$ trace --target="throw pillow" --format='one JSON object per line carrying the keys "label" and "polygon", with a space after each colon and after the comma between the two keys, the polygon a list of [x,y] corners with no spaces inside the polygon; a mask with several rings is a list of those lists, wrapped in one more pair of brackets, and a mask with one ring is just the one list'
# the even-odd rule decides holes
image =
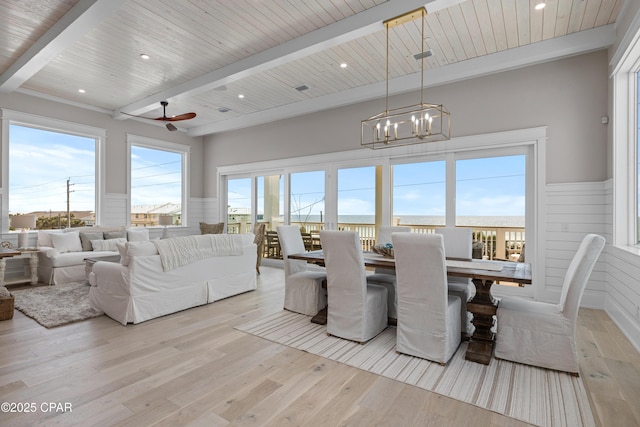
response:
{"label": "throw pillow", "polygon": [[129,262],[129,258],[127,252],[127,248],[126,243],[116,243],[116,246],[118,251],[120,255],[120,263],[125,266],[128,266]]}
{"label": "throw pillow", "polygon": [[126,243],[126,238],[116,238],[114,239],[96,240],[90,241],[95,251],[118,251],[117,244],[120,243]]}
{"label": "throw pillow", "polygon": [[149,240],[149,230],[146,228],[140,228],[136,229],[128,229],[127,232],[127,240],[131,242],[134,241],[145,241]]}
{"label": "throw pillow", "polygon": [[53,244],[50,235],[53,234],[61,234],[63,230],[38,230],[37,245],[38,247],[42,246],[47,247],[53,247]]}
{"label": "throw pillow", "polygon": [[123,230],[119,231],[104,231],[104,238],[105,240],[109,239],[113,239],[122,238],[126,239],[127,235],[126,230]]}
{"label": "throw pillow", "polygon": [[63,233],[55,234],[50,234],[53,246],[57,250],[61,253],[68,252],[82,252],[82,246],[78,231]]}
{"label": "throw pillow", "polygon": [[201,234],[219,234],[223,233],[224,229],[224,224],[223,222],[215,224],[208,224],[203,222],[199,222]]}
{"label": "throw pillow", "polygon": [[93,240],[103,240],[103,232],[79,232],[83,252],[84,251],[92,251],[93,249],[91,242]]}

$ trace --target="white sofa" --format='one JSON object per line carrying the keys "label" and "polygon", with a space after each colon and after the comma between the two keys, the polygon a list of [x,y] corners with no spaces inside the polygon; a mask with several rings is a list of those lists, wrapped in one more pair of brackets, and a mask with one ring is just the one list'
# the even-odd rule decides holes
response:
{"label": "white sofa", "polygon": [[[94,264],[88,279],[91,285],[89,296],[90,303],[94,308],[105,312],[108,316],[124,325],[128,323],[138,323],[182,310],[212,302],[255,289],[257,284],[255,267],[257,252],[253,233],[237,235],[205,235],[178,237],[158,241],[140,242],[130,242],[120,246],[121,263],[101,261]],[[184,242],[197,242],[195,246],[200,247],[208,238],[216,242],[232,241],[238,250],[235,255],[219,254],[207,254],[205,258],[167,270],[165,261],[159,253],[156,245],[166,243],[181,243],[184,250]]]}
{"label": "white sofa", "polygon": [[[116,239],[135,240],[149,240],[148,229],[125,229],[125,227],[80,227],[61,230],[39,230],[37,243],[38,253],[38,277],[40,281],[51,285],[55,285],[86,280],[84,259],[92,257],[98,257],[118,254],[115,244]],[[103,240],[98,247],[94,248],[91,242],[95,240]]]}

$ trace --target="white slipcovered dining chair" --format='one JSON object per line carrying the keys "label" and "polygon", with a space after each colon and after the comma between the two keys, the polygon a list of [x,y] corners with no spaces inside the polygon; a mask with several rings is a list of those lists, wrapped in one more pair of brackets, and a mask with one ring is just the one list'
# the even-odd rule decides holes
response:
{"label": "white slipcovered dining chair", "polygon": [[349,231],[333,231],[321,230],[320,236],[324,254],[327,277],[328,306],[327,313],[327,334],[362,343],[366,342],[380,333],[387,327],[387,289],[378,285],[367,284],[364,260],[357,233]]}
{"label": "white slipcovered dining chair", "polygon": [[[468,228],[449,227],[435,229],[435,233],[444,236],[445,257],[466,259],[470,260],[472,257],[472,229]],[[460,313],[462,329],[462,333],[470,336],[473,332],[474,328],[469,319],[470,315],[467,311],[467,302],[471,299],[473,288],[474,288],[470,278],[448,276],[448,291],[450,295],[458,296],[461,301],[461,313]]]}
{"label": "white slipcovered dining chair", "polygon": [[445,250],[442,236],[435,234],[395,233],[392,235],[396,266],[398,303],[397,341],[396,346],[397,352],[430,360],[445,365],[454,354],[461,342],[460,298],[449,294],[447,288]]}
{"label": "white slipcovered dining chair", "polygon": [[[388,294],[388,316],[393,319],[397,319],[396,279],[395,270],[391,269],[376,267],[373,274],[368,274],[367,279],[368,283],[386,287]],[[395,232],[411,232],[411,227],[407,226],[380,226],[376,243],[381,244],[392,243],[391,234]]]}
{"label": "white slipcovered dining chair", "polygon": [[497,309],[497,329],[495,355],[498,358],[535,366],[571,373],[577,376],[579,372],[578,368],[575,338],[575,329],[581,298],[594,266],[605,245],[605,239],[600,235],[588,234],[582,241],[569,266],[564,279],[559,303],[555,304],[536,301],[510,296],[502,298]]}
{"label": "white slipcovered dining chair", "polygon": [[277,226],[277,232],[283,257],[285,276],[285,289],[284,308],[294,312],[313,316],[326,307],[327,303],[327,293],[322,284],[327,278],[326,272],[309,270],[306,261],[289,259],[287,255],[306,252],[299,227],[293,225]]}

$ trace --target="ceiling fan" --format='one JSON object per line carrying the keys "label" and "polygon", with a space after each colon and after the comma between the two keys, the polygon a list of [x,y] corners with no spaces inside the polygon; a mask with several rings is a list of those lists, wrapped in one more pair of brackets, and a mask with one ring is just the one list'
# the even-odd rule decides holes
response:
{"label": "ceiling fan", "polygon": [[163,116],[155,118],[140,116],[124,113],[131,116],[136,117],[152,120],[161,121],[165,123],[166,128],[170,131],[176,131],[177,127],[172,124],[171,122],[187,120],[192,119],[196,117],[196,112],[191,112],[169,117],[167,117],[166,112],[166,108],[168,105],[168,101],[161,101],[160,103],[163,108]]}

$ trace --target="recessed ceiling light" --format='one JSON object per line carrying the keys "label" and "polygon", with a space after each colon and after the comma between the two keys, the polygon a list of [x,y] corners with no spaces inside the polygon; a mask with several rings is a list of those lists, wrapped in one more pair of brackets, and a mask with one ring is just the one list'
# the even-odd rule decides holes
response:
{"label": "recessed ceiling light", "polygon": [[245,96],[243,94],[239,94],[238,97],[238,98],[243,99]]}
{"label": "recessed ceiling light", "polygon": [[304,84],[294,88],[296,90],[301,92],[309,89],[310,87],[308,85]]}
{"label": "recessed ceiling light", "polygon": [[538,1],[534,8],[537,10],[542,10],[546,5],[547,4],[543,1]]}
{"label": "recessed ceiling light", "polygon": [[346,63],[341,63],[340,66],[342,68],[347,68],[348,64]]}
{"label": "recessed ceiling light", "polygon": [[140,53],[140,58],[146,60],[150,59],[150,56],[147,54],[143,54],[145,53],[141,54]]}
{"label": "recessed ceiling light", "polygon": [[226,113],[232,110],[228,109],[230,108],[225,107],[221,107],[217,109],[219,110],[218,111],[222,113]]}
{"label": "recessed ceiling light", "polygon": [[78,92],[81,93],[86,93],[86,90],[82,89],[78,89]]}

